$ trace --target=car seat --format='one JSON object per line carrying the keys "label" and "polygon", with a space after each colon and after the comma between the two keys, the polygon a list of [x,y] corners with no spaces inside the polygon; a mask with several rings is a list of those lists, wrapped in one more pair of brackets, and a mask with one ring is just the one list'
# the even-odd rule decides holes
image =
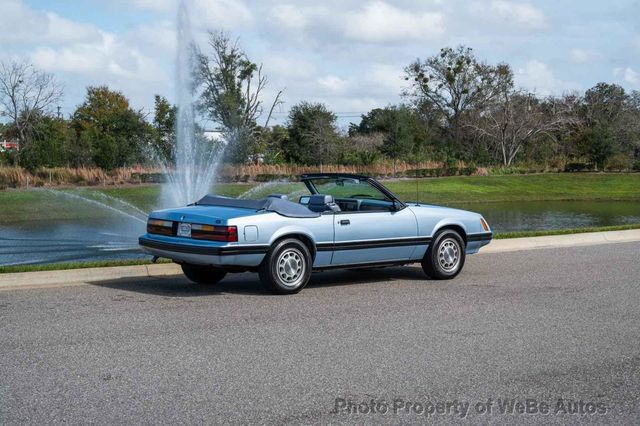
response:
{"label": "car seat", "polygon": [[309,203],[307,206],[310,210],[316,212],[337,211],[341,211],[340,207],[336,204],[333,196],[331,195],[315,194],[310,197]]}

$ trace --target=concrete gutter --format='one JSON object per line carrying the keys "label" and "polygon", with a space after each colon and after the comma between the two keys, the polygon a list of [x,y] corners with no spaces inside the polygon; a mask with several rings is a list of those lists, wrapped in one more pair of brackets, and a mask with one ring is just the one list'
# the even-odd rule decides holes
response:
{"label": "concrete gutter", "polygon": [[[0,274],[0,291],[22,289],[56,287],[84,285],[91,282],[114,280],[128,278],[161,278],[183,273],[179,265],[166,263],[162,264],[93,268],[66,270]],[[480,254],[486,254],[538,249],[557,248],[619,243],[640,241],[640,229],[634,230],[601,232],[548,236],[494,240],[487,246],[481,249]]]}

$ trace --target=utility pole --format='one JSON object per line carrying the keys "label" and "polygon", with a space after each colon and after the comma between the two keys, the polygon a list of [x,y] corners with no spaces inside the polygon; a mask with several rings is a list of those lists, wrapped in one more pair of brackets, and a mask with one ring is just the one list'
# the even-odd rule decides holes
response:
{"label": "utility pole", "polygon": [[58,104],[57,109],[57,118],[60,119],[61,117],[61,108]]}

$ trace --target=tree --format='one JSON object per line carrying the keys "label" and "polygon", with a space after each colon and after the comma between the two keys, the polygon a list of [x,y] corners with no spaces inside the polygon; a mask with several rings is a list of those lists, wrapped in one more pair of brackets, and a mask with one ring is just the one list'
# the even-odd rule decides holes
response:
{"label": "tree", "polygon": [[474,111],[474,119],[469,121],[467,126],[475,132],[477,138],[485,142],[488,150],[505,166],[510,166],[516,157],[527,145],[537,138],[542,137],[552,137],[552,133],[562,127],[568,120],[559,105],[554,104],[544,105],[533,94],[510,89],[505,87],[492,101],[483,108]]}
{"label": "tree", "polygon": [[38,167],[62,167],[67,165],[67,145],[70,139],[73,137],[67,121],[61,118],[55,118],[48,116],[42,116],[33,125],[31,133],[30,141],[21,153],[21,165],[26,168],[32,170]]}
{"label": "tree", "polygon": [[407,106],[401,105],[374,109],[362,116],[360,124],[351,128],[349,132],[352,136],[356,134],[372,134],[379,133],[383,135],[383,142],[380,149],[386,156],[394,160],[412,157],[421,157],[420,153],[425,151],[426,145],[430,142],[428,130],[414,109]]}
{"label": "tree", "polygon": [[405,80],[410,81],[410,86],[403,92],[404,96],[412,100],[415,104],[427,117],[431,122],[444,124],[441,128],[446,136],[456,144],[462,144],[464,124],[463,120],[465,113],[475,108],[480,108],[498,95],[500,91],[513,86],[513,76],[510,68],[507,64],[489,65],[477,60],[471,48],[460,46],[456,48],[443,48],[438,55],[430,57],[423,61],[418,59],[405,68]]}
{"label": "tree", "polygon": [[611,125],[617,122],[623,115],[625,110],[626,104],[629,99],[623,87],[615,84],[600,83],[585,92],[584,101],[585,110],[584,113],[587,124],[591,127],[598,125]]}
{"label": "tree", "polygon": [[144,160],[144,148],[148,142],[151,130],[141,113],[132,109],[126,97],[120,92],[110,90],[107,86],[88,87],[85,101],[76,109],[72,119],[72,126],[76,132],[79,144],[82,149],[90,148],[92,162],[97,166],[108,169],[130,165]]}
{"label": "tree", "polygon": [[[196,54],[196,83],[200,89],[198,108],[214,122],[223,127],[230,136],[226,152],[229,160],[235,162],[244,162],[251,149],[251,145],[255,143],[257,121],[263,112],[263,102],[261,98],[268,81],[262,70],[262,66],[252,62],[236,41],[232,42],[224,32],[210,32],[209,33],[209,46],[211,50],[211,57],[199,51]],[[274,109],[280,102],[282,90],[277,93],[271,105],[263,127],[267,127]]]}
{"label": "tree", "polygon": [[176,144],[176,135],[175,131],[176,123],[177,107],[170,104],[168,100],[164,97],[159,95],[155,95],[154,102],[154,114],[153,121],[154,135],[153,139],[154,153],[165,163],[172,163],[174,160],[174,151]]}
{"label": "tree", "polygon": [[289,139],[289,135],[287,129],[279,124],[271,127],[259,127],[259,133],[258,142],[255,148],[255,155],[262,155],[265,162],[269,164],[279,164],[285,161],[284,151]]}
{"label": "tree", "polygon": [[608,159],[615,154],[615,140],[612,136],[607,127],[598,125],[594,127],[587,127],[580,130],[574,137],[573,141],[581,155],[586,157],[597,169],[603,170]]}
{"label": "tree", "polygon": [[314,164],[329,163],[336,160],[340,156],[339,147],[340,139],[336,129],[336,115],[327,109],[324,104],[318,103],[301,102],[290,109],[287,128],[289,133],[289,138],[284,147],[287,160],[302,164]]}
{"label": "tree", "polygon": [[19,151],[27,144],[30,131],[39,117],[47,114],[50,110],[62,97],[62,89],[51,74],[45,73],[34,68],[30,63],[24,62],[11,61],[0,63],[0,115],[6,116],[13,122],[17,136]]}
{"label": "tree", "polygon": [[584,126],[579,132],[574,140],[580,154],[589,158],[598,168],[602,168],[610,157],[617,154],[624,154],[633,157],[638,149],[640,138],[640,129],[637,122],[640,117],[637,101],[633,92],[629,96],[621,86],[615,84],[600,83],[585,92],[582,105],[581,116]]}

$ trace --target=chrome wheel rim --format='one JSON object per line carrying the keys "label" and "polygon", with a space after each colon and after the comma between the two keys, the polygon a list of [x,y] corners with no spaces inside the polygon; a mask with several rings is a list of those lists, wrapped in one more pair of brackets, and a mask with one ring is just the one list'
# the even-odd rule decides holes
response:
{"label": "chrome wheel rim", "polygon": [[304,257],[300,251],[294,248],[285,249],[278,257],[277,262],[277,270],[278,276],[283,284],[288,287],[298,287],[303,281],[306,264],[305,263]]}
{"label": "chrome wheel rim", "polygon": [[458,243],[454,239],[450,238],[445,238],[441,243],[438,250],[438,260],[439,264],[444,271],[449,272],[455,271],[459,264],[460,260],[460,247]]}

